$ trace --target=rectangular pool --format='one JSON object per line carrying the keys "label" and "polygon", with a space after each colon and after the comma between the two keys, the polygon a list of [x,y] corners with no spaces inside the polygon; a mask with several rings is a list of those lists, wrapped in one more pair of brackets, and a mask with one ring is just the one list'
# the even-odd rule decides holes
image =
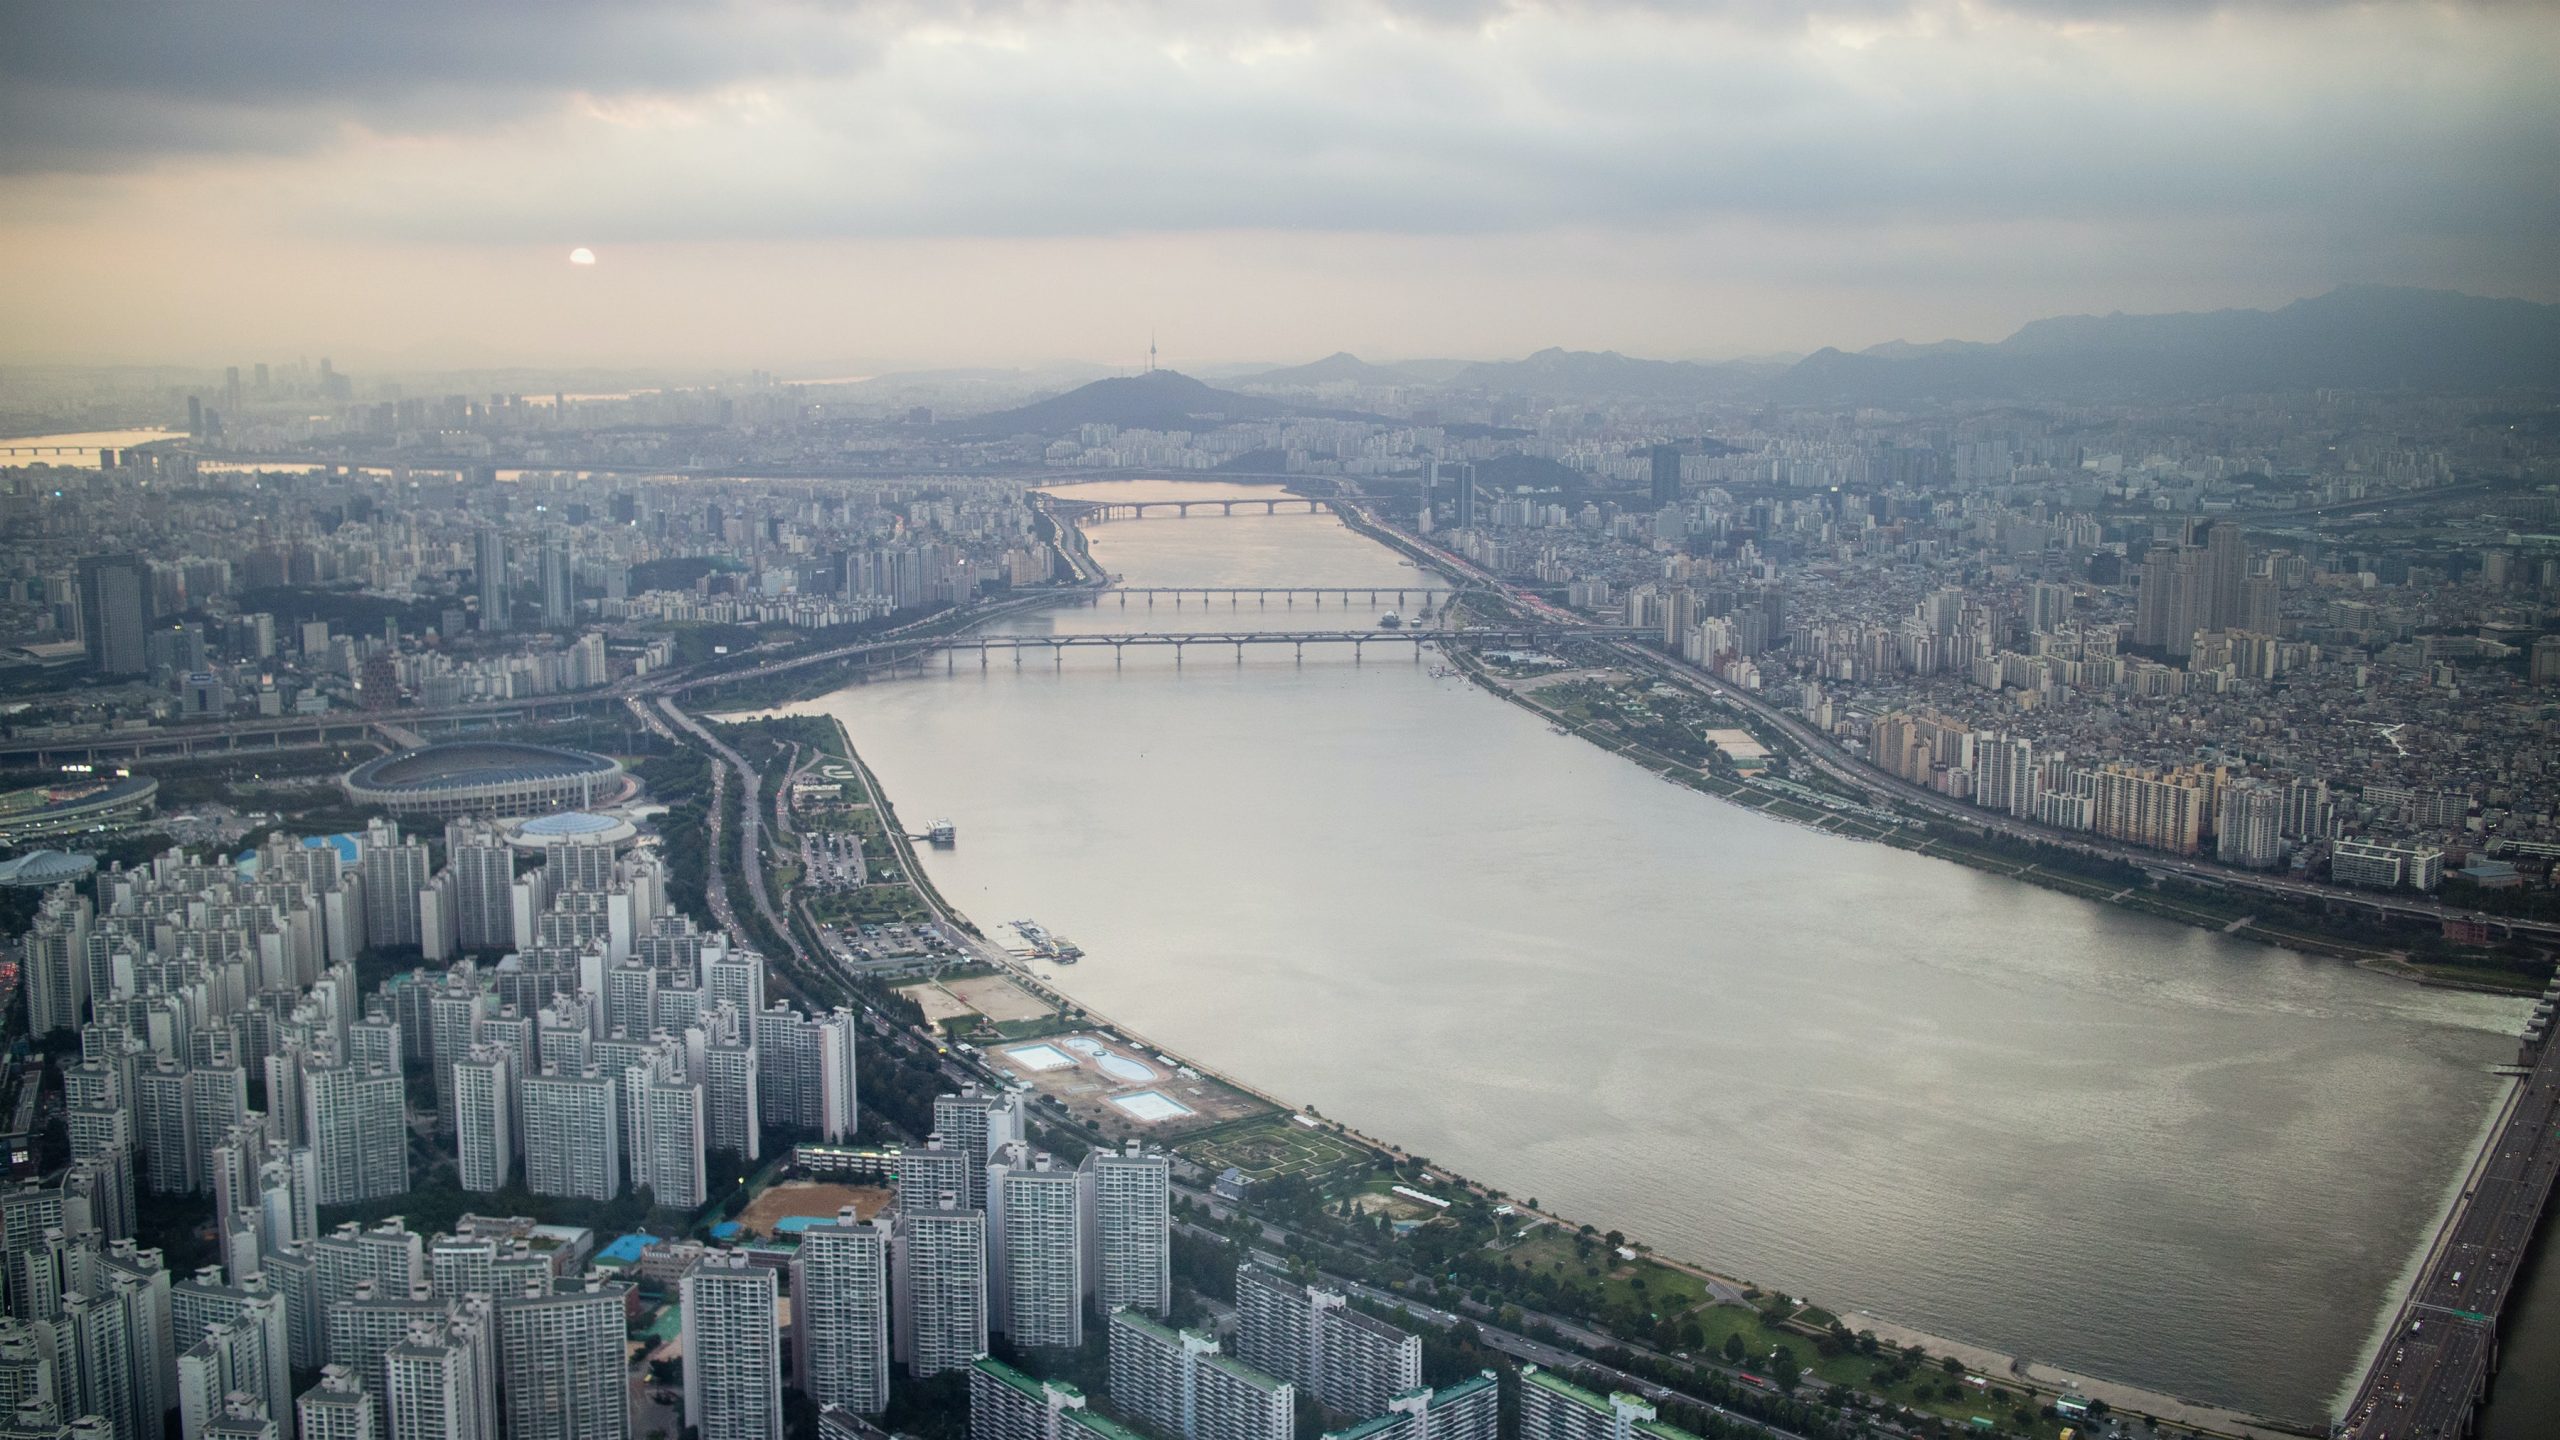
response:
{"label": "rectangular pool", "polygon": [[1018,1047],[1004,1051],[1006,1057],[1029,1071],[1041,1072],[1074,1066],[1075,1061],[1056,1047],[1046,1044],[1035,1044]]}
{"label": "rectangular pool", "polygon": [[1136,1119],[1146,1122],[1156,1122],[1195,1114],[1190,1108],[1157,1092],[1147,1091],[1112,1097],[1110,1103]]}

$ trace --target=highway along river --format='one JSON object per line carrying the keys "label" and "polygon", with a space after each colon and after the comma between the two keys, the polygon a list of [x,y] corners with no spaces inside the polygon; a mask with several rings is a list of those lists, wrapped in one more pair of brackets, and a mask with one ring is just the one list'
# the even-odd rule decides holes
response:
{"label": "highway along river", "polygon": [[[2324,1420],[2481,1138],[2524,1007],[2508,1000],[2437,991],[2079,900],[1921,856],[1803,830],[1665,783],[1395,649],[1343,650],[1193,647],[1179,666],[1161,649],[1030,657],[848,689],[799,708],[838,715],[906,817],[955,819],[960,843],[928,861],[937,886],[982,925],[1025,916],[1074,938],[1089,958],[1050,977],[1068,993],[1201,1061],[1549,1207],[1758,1283],[2048,1363],[2277,1416]],[[1420,574],[1328,516],[1211,517],[1098,524],[1093,554],[1131,585],[1419,584]],[[1131,599],[1009,621],[1015,632],[1368,626],[1383,608]],[[1239,486],[1078,486],[1097,499],[1276,493]]]}

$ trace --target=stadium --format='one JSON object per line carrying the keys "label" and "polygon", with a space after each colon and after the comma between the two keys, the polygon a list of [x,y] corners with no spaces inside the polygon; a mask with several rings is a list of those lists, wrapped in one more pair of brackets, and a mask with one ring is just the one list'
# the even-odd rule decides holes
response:
{"label": "stadium", "polygon": [[104,777],[84,776],[0,794],[0,843],[13,844],[36,838],[94,831],[141,817],[149,812],[158,791],[158,781],[144,776]]}
{"label": "stadium", "polygon": [[618,798],[625,781],[617,760],[581,750],[504,741],[466,741],[431,745],[371,760],[348,772],[341,783],[351,803],[402,812],[443,816],[516,816],[586,808]]}

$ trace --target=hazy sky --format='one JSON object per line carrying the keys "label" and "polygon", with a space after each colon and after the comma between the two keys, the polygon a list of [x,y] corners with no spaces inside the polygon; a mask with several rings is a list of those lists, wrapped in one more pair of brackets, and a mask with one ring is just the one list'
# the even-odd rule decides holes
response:
{"label": "hazy sky", "polygon": [[1724,356],[1901,338],[1994,337],[2044,313],[2266,305],[2364,280],[2560,300],[2560,13],[2539,3],[2325,4],[2315,0],[1836,0],[1168,0],[686,5],[561,0],[352,6],[332,4],[0,7],[0,358],[220,362],[331,354],[345,364],[693,362],[782,368],[1140,358],[1153,328],[1168,361],[1518,354],[1550,343],[1663,356]]}

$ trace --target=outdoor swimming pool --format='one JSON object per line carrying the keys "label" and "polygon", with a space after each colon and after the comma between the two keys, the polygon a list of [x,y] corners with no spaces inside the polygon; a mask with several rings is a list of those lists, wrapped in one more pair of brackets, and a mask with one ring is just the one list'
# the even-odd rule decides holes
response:
{"label": "outdoor swimming pool", "polygon": [[1196,1113],[1188,1107],[1157,1092],[1147,1091],[1112,1098],[1110,1103],[1136,1119],[1146,1122],[1155,1122],[1187,1116]]}
{"label": "outdoor swimming pool", "polygon": [[1095,1059],[1096,1067],[1113,1078],[1125,1081],[1148,1081],[1158,1078],[1158,1072],[1143,1063],[1112,1053],[1106,1052]]}
{"label": "outdoor swimming pool", "polygon": [[1014,1048],[1003,1052],[1007,1058],[1033,1072],[1042,1072],[1073,1066],[1075,1061],[1056,1047],[1046,1044],[1036,1044]]}

